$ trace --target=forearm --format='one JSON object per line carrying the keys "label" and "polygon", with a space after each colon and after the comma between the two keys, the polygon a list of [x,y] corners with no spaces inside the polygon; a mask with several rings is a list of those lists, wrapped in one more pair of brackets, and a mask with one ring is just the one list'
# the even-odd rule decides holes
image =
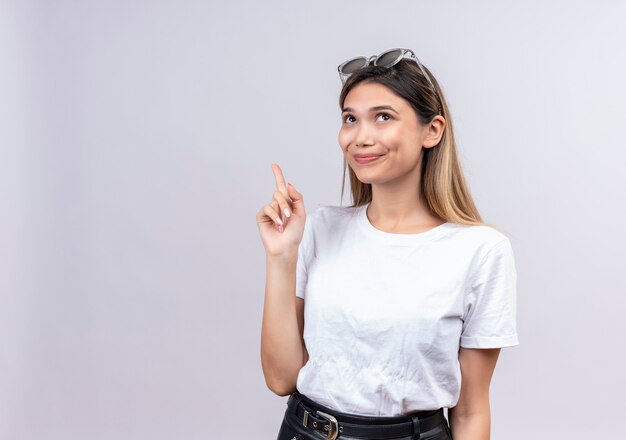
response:
{"label": "forearm", "polygon": [[456,414],[452,411],[449,412],[449,419],[453,440],[490,440],[490,412],[489,407],[481,411],[475,412],[468,415],[464,415]]}
{"label": "forearm", "polygon": [[261,341],[261,360],[266,383],[271,390],[280,395],[285,394],[294,387],[298,373],[302,366],[303,354],[303,347],[299,332],[296,311],[295,283],[297,259],[297,252],[285,258],[268,256],[266,266],[267,270]]}

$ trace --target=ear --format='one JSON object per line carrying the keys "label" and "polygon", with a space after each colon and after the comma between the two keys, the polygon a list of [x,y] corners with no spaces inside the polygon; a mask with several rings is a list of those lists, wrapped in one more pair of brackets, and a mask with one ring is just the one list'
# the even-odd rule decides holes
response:
{"label": "ear", "polygon": [[426,129],[426,135],[424,139],[423,144],[424,148],[430,148],[436,146],[440,141],[443,135],[446,123],[445,119],[440,115],[436,115],[433,119],[429,124]]}

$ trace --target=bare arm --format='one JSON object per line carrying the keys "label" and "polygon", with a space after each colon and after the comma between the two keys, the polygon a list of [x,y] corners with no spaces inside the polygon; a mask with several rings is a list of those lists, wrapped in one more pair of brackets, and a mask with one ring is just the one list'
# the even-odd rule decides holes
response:
{"label": "bare arm", "polygon": [[460,347],[459,360],[461,368],[462,378],[460,397],[456,406],[448,410],[453,440],[489,440],[491,423],[489,393],[491,380],[501,348],[489,349],[476,349]]}
{"label": "bare arm", "polygon": [[276,190],[273,195],[272,201],[258,212],[256,219],[266,253],[266,280],[261,341],[261,360],[263,372],[268,388],[277,394],[282,396],[292,393],[296,388],[298,373],[308,358],[303,339],[304,315],[304,301],[296,296],[296,277],[298,258],[306,221],[306,213],[303,196],[290,182],[287,186],[283,173],[278,164],[271,164],[276,180]]}
{"label": "bare arm", "polygon": [[303,341],[304,309],[304,301],[295,295],[297,252],[279,257],[267,256],[266,263],[266,286],[261,339],[261,358],[263,371],[268,388],[278,395],[283,396],[290,394],[296,389],[296,383],[298,374],[308,357]]}

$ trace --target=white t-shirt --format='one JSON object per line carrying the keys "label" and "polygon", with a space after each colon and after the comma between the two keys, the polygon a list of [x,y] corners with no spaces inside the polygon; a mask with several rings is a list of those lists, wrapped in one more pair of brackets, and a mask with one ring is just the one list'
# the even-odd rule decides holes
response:
{"label": "white t-shirt", "polygon": [[321,206],[307,216],[297,264],[296,295],[305,299],[304,339],[310,358],[298,373],[297,391],[325,406],[347,413],[376,416],[398,416],[416,410],[428,410],[455,407],[460,395],[461,372],[458,357],[459,346],[473,348],[492,348],[519,345],[516,327],[516,269],[510,241],[506,235],[489,226],[467,226],[448,222],[422,233],[412,234],[387,233],[374,227],[366,216],[367,205],[356,207]]}

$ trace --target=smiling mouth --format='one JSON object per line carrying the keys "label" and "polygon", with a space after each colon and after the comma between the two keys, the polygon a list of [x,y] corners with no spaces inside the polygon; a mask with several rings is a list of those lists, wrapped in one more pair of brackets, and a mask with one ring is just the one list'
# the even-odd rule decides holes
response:
{"label": "smiling mouth", "polygon": [[374,162],[383,156],[384,155],[377,155],[373,156],[369,155],[371,156],[355,156],[355,160],[360,164],[367,164],[373,162]]}

